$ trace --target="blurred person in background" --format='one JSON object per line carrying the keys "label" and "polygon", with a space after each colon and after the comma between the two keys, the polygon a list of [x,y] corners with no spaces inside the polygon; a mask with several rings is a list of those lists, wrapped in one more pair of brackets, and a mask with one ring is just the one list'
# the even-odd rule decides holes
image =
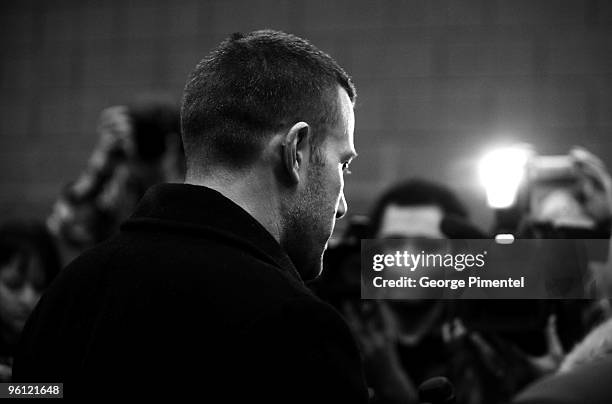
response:
{"label": "blurred person in background", "polygon": [[[381,403],[417,403],[416,385],[432,377],[443,375],[451,378],[457,386],[459,403],[472,402],[465,397],[474,386],[459,381],[457,376],[450,371],[454,353],[443,332],[447,319],[448,309],[444,301],[427,299],[378,301],[361,301],[359,295],[360,273],[358,240],[354,240],[355,252],[340,244],[335,251],[329,251],[326,260],[328,268],[318,283],[313,285],[319,294],[342,310],[361,343],[364,359],[367,380]],[[453,192],[445,186],[424,179],[413,179],[392,186],[375,203],[368,222],[358,223],[361,229],[359,238],[406,239],[410,246],[405,245],[401,248],[432,251],[438,241],[455,238],[484,238],[485,234],[469,222],[467,210]],[[470,369],[462,369],[463,374],[470,376]],[[348,233],[355,229],[349,226]],[[354,289],[352,294],[345,289]]]}
{"label": "blurred person in background", "polygon": [[184,158],[180,134],[179,111],[176,103],[161,96],[149,96],[140,98],[126,106],[113,106],[102,111],[97,130],[99,139],[86,168],[74,181],[64,187],[47,220],[47,225],[59,244],[63,266],[86,249],[104,240],[117,231],[120,223],[126,219],[149,187],[155,184],[169,182],[181,182],[184,178]]}
{"label": "blurred person in background", "polygon": [[[606,262],[598,263],[589,263],[593,284],[593,300],[561,302],[573,309],[574,319],[567,325],[577,331],[572,334],[578,342],[562,360],[557,373],[534,383],[518,394],[512,403],[521,404],[577,404],[581,403],[606,404],[612,402],[612,385],[606,382],[606,378],[612,371],[611,343],[612,339],[612,327],[610,321],[610,293],[612,289],[612,248],[608,248],[608,257]],[[576,161],[580,170],[584,174],[579,191],[579,198],[557,198],[551,202],[549,210],[553,219],[560,220],[568,211],[574,216],[579,215],[594,222],[596,231],[609,238],[610,232],[610,219],[612,211],[612,178],[602,161],[596,156],[582,148],[575,148],[569,153]],[[587,335],[583,338],[578,336]]]}
{"label": "blurred person in background", "polygon": [[[566,283],[565,287],[571,287],[586,299],[559,299],[555,301],[532,301],[534,308],[548,306],[544,310],[555,315],[557,322],[557,329],[563,349],[567,352],[595,326],[610,316],[610,303],[606,297],[610,295],[610,270],[604,252],[597,259],[580,254],[586,244],[605,245],[587,241],[594,239],[610,239],[610,206],[612,206],[610,176],[602,161],[584,148],[574,146],[565,158],[572,164],[573,181],[553,178],[547,182],[526,184],[526,201],[531,195],[540,195],[537,204],[530,200],[526,206],[518,207],[516,237],[523,239],[569,239],[571,244],[556,244],[558,251],[548,251],[551,276],[559,275],[559,280]],[[542,340],[537,338],[532,333],[519,341],[523,349],[530,351],[542,350]],[[554,242],[550,242],[550,246],[555,246]]]}
{"label": "blurred person in background", "polygon": [[33,222],[11,222],[0,225],[0,382],[10,381],[12,361],[18,340],[27,319],[43,292],[55,277],[60,268],[59,258],[53,241],[44,224]]}

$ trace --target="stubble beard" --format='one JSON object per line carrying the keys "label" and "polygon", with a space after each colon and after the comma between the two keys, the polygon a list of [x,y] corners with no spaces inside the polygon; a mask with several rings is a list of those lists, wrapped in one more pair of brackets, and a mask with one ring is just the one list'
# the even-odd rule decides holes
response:
{"label": "stubble beard", "polygon": [[309,184],[298,197],[287,215],[286,230],[283,246],[304,280],[312,280],[321,274],[323,263],[323,255],[332,230],[329,226],[329,213],[334,214],[333,209],[325,199],[325,191],[323,185],[323,176],[320,168],[314,167],[309,174]]}

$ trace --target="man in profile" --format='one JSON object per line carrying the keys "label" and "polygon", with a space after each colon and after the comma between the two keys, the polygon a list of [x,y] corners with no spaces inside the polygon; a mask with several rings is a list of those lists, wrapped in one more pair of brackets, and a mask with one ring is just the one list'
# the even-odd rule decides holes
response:
{"label": "man in profile", "polygon": [[336,221],[348,210],[343,192],[343,176],[356,152],[353,143],[355,89],[348,75],[332,58],[297,36],[273,31],[258,31],[247,34],[233,34],[199,63],[188,79],[184,92],[181,115],[187,169],[186,184],[168,184],[151,187],[118,235],[82,255],[66,268],[41,301],[25,328],[14,370],[15,382],[64,382],[64,397],[128,395],[138,397],[197,395],[205,402],[365,402],[367,398],[357,347],[340,315],[312,295],[303,283],[321,273],[321,258]]}

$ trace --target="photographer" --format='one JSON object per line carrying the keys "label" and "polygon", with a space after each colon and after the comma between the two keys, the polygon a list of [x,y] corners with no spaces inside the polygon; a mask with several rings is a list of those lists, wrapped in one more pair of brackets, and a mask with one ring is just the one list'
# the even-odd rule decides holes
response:
{"label": "photographer", "polygon": [[[608,403],[612,394],[612,387],[607,383],[601,383],[601,377],[612,370],[612,360],[606,351],[612,330],[608,321],[587,334],[587,337],[570,352],[561,365],[561,370],[558,374],[535,383],[518,395],[514,402],[518,404],[555,403]],[[581,148],[575,148],[569,153],[578,168],[580,181],[574,193],[568,193],[562,198],[556,196],[550,198],[547,205],[543,204],[546,219],[554,224],[553,229],[568,228],[567,223],[589,223],[586,233],[587,237],[604,237],[609,238],[612,203],[612,180],[601,160],[589,152]],[[565,302],[566,306],[582,306],[576,316],[580,321],[570,324],[574,330],[579,329],[583,335],[596,324],[611,316],[609,298],[612,261],[609,247],[607,260],[603,262],[590,262],[589,267],[592,283],[592,294],[596,299],[581,305],[580,301],[574,302]]]}
{"label": "photographer", "polygon": [[451,332],[452,310],[444,301],[436,300],[360,300],[359,291],[359,238],[404,239],[418,252],[421,248],[420,243],[427,243],[430,248],[437,241],[456,238],[484,238],[484,234],[468,222],[467,210],[454,194],[444,186],[426,180],[414,179],[396,185],[383,194],[374,205],[371,216],[371,222],[354,222],[340,245],[328,252],[326,259],[327,270],[316,286],[317,292],[343,312],[361,344],[365,363],[366,377],[380,403],[414,403],[418,401],[415,386],[432,377],[444,375],[455,384],[458,403],[470,403],[485,402],[484,385],[474,358],[463,342],[464,336]]}
{"label": "photographer", "polygon": [[64,187],[47,220],[47,225],[56,239],[61,252],[63,267],[83,251],[106,239],[117,231],[120,223],[131,214],[137,203],[149,187],[158,183],[183,181],[184,175],[184,159],[180,134],[178,106],[172,101],[157,97],[144,97],[126,106],[113,106],[101,111],[97,131],[99,139],[86,167],[76,180]]}

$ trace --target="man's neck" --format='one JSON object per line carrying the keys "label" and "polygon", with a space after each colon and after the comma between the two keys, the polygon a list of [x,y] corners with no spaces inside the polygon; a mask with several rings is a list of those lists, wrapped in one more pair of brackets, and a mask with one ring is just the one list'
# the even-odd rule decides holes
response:
{"label": "man's neck", "polygon": [[238,175],[230,173],[220,173],[216,175],[198,176],[188,175],[184,183],[188,184],[208,187],[217,191],[241,207],[253,217],[280,243],[282,233],[280,215],[281,204],[273,182],[266,177],[252,171],[246,171]]}

